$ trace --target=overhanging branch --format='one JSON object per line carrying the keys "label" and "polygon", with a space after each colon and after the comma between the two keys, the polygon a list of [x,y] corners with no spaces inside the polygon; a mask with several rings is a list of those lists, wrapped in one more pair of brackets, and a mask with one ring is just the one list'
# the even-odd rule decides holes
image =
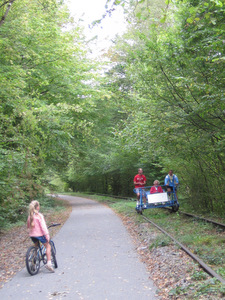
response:
{"label": "overhanging branch", "polygon": [[1,18],[0,22],[0,26],[4,24],[2,23],[4,23],[7,16],[12,5],[15,0],[11,0],[9,1],[5,1],[1,6],[1,7],[5,5],[7,5],[6,11],[5,12]]}

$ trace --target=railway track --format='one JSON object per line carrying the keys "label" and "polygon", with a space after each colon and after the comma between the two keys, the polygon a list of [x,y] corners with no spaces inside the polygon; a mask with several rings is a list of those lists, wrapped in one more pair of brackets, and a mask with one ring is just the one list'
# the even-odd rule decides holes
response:
{"label": "railway track", "polygon": [[179,211],[179,213],[185,215],[189,217],[195,218],[195,219],[204,221],[208,223],[210,223],[216,226],[218,226],[224,229],[225,229],[225,224],[223,224],[219,222],[209,219],[195,215],[181,211]]}
{"label": "railway track", "polygon": [[[210,223],[216,226],[218,226],[224,229],[225,229],[225,224],[221,223],[211,219],[209,219],[199,216],[179,210],[179,214],[185,215],[189,217],[191,217],[198,220],[204,221],[208,223]],[[127,200],[131,201],[135,201],[137,200],[130,197],[125,197],[117,196],[102,194],[97,194],[95,195],[104,196],[111,197],[111,198]],[[172,211],[170,208],[162,208],[167,210]],[[113,203],[115,202],[111,201],[109,202]]]}
{"label": "railway track", "polygon": [[211,268],[206,264],[196,255],[191,252],[187,247],[182,244],[177,240],[170,234],[151,220],[146,217],[142,215],[142,218],[146,221],[154,226],[166,235],[171,238],[174,242],[180,246],[183,251],[184,251],[202,267],[210,276],[214,277],[220,281],[221,283],[225,284],[225,280]]}
{"label": "railway track", "polygon": [[[189,256],[199,264],[205,272],[207,272],[210,276],[214,277],[218,280],[223,284],[225,284],[225,279],[224,279],[218,274],[209,266],[205,263],[196,255],[184,245],[181,243],[176,239],[169,233],[165,231],[165,230],[148,218],[146,217],[142,214],[142,218],[149,223],[150,223],[166,235],[171,239],[178,245],[179,245],[182,250],[186,252]],[[185,215],[189,217],[209,223],[214,224],[212,225],[218,226],[224,229],[225,229],[225,224],[224,224],[202,217],[192,214],[181,211],[179,211],[180,214]],[[110,199],[109,202],[112,203],[116,203]],[[130,200],[132,199],[126,198],[126,200]],[[114,196],[110,196],[114,198],[116,198]],[[166,208],[164,208],[170,210],[172,209]],[[116,197],[118,198],[123,199],[120,197]]]}

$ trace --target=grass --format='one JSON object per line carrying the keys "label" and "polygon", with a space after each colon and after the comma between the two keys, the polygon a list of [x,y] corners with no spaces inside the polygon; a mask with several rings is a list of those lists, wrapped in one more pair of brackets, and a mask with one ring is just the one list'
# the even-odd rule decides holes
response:
{"label": "grass", "polygon": [[153,242],[150,244],[149,248],[150,250],[154,248],[161,247],[170,246],[168,245],[172,244],[171,239],[168,237],[162,234],[158,234],[160,235],[156,237],[158,238],[155,238]]}

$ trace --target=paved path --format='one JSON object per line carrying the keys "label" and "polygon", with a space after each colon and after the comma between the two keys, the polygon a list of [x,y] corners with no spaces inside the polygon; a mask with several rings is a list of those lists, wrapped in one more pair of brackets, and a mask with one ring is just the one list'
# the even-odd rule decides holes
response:
{"label": "paved path", "polygon": [[17,275],[0,290],[0,300],[13,299],[21,299],[38,300],[42,299],[105,300],[135,300],[139,299],[143,300],[147,299],[153,300],[158,298],[154,297],[156,289],[151,281],[143,263],[140,262],[130,237],[118,216],[110,209],[92,200],[81,198],[61,195],[61,197],[70,201],[73,207],[70,217],[54,238],[57,250],[57,258],[59,267],[55,273],[50,273],[43,267],[36,276],[30,276],[25,269],[17,273]]}

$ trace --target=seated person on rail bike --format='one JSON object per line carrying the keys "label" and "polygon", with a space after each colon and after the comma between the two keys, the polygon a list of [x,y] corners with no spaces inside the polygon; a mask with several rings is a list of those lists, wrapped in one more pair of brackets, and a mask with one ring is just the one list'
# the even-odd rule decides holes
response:
{"label": "seated person on rail bike", "polygon": [[40,241],[44,245],[46,249],[47,263],[45,267],[51,272],[54,272],[51,261],[51,246],[49,242],[50,241],[50,237],[48,229],[43,215],[39,212],[40,206],[38,201],[34,200],[30,203],[29,208],[29,214],[27,222],[27,226],[29,233],[30,237],[37,247],[38,247],[38,241]]}
{"label": "seated person on rail bike", "polygon": [[144,208],[146,208],[146,194],[144,188],[144,187],[146,183],[146,178],[144,174],[143,176],[143,171],[140,167],[138,170],[138,174],[136,175],[135,176],[133,181],[134,183],[137,196],[137,207],[139,207],[140,203],[140,194],[142,193],[143,200],[144,204]]}
{"label": "seated person on rail bike", "polygon": [[164,183],[166,187],[169,197],[170,197],[170,195],[174,188],[176,195],[177,197],[177,187],[179,183],[178,178],[174,173],[173,175],[173,170],[170,170],[168,174],[169,175],[166,175]]}
{"label": "seated person on rail bike", "polygon": [[153,182],[154,186],[152,186],[150,190],[150,194],[159,193],[163,193],[163,190],[161,186],[159,184],[161,183],[157,180],[156,180]]}

